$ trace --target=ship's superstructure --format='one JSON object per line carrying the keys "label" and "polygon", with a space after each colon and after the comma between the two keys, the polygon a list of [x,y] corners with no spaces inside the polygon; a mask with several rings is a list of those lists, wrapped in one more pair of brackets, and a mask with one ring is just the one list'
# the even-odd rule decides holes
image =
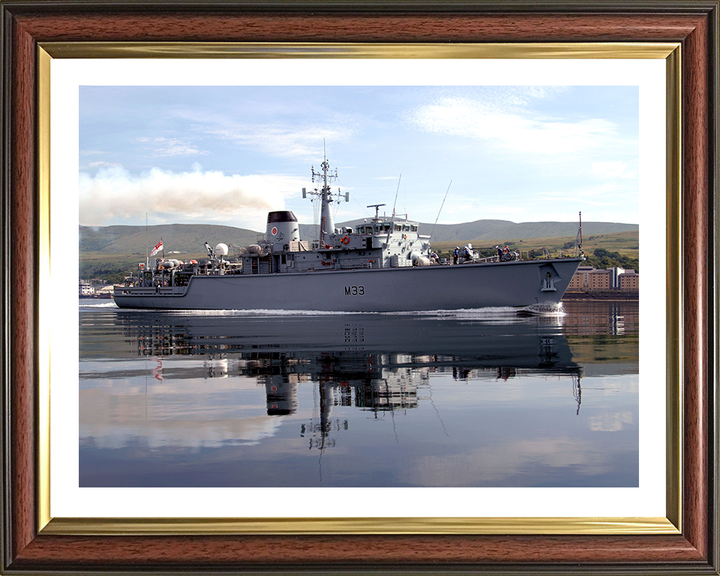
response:
{"label": "ship's superstructure", "polygon": [[349,195],[331,192],[330,182],[338,176],[325,157],[319,173],[312,169],[312,180],[322,185],[313,191],[303,190],[303,197],[316,196],[321,202],[319,238],[309,241],[300,239],[297,217],[290,211],[269,212],[264,239],[241,249],[237,262],[228,260],[229,246],[220,242],[214,248],[205,243],[209,259],[204,262],[157,259],[155,264],[138,265],[138,276],[115,290],[115,303],[121,307],[172,309],[259,309],[345,311],[411,311],[474,308],[493,306],[524,306],[559,302],[582,258],[522,260],[515,254],[498,252],[497,257],[482,259],[474,258],[470,246],[456,264],[441,263],[431,248],[429,236],[419,234],[419,224],[397,215],[381,216],[380,209],[384,204],[371,205],[376,215],[352,227],[335,228],[330,206]]}

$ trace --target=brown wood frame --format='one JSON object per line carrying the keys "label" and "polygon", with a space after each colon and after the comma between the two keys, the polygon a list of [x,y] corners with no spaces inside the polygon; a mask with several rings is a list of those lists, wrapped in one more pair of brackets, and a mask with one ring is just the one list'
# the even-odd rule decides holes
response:
{"label": "brown wood frame", "polygon": [[[2,312],[3,508],[1,570],[8,574],[77,572],[110,573],[119,571],[318,572],[346,573],[361,572],[619,573],[718,574],[717,307],[717,153],[718,1],[663,0],[560,2],[539,5],[529,2],[372,3],[367,0],[353,3],[296,4],[289,0],[262,3],[138,0],[115,2],[2,0],[2,169]],[[682,46],[682,236],[684,279],[681,334],[683,394],[683,448],[682,535],[573,536],[433,535],[239,536],[215,535],[173,536],[61,536],[38,533],[37,456],[38,215],[37,174],[37,43],[82,41],[385,42],[680,42]]]}

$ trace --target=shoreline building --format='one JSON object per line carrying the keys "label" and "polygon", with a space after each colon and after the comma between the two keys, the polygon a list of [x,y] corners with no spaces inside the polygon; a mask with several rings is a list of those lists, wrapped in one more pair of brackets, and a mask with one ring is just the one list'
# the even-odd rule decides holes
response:
{"label": "shoreline building", "polygon": [[618,276],[618,288],[622,291],[639,291],[639,274],[637,274],[635,270],[630,269],[626,271]]}
{"label": "shoreline building", "polygon": [[95,294],[95,290],[90,281],[81,279],[79,283],[79,296],[89,296]]}
{"label": "shoreline building", "polygon": [[639,275],[635,270],[620,268],[597,269],[591,266],[580,266],[574,275],[568,286],[568,292],[603,292],[612,291],[635,292],[639,292]]}

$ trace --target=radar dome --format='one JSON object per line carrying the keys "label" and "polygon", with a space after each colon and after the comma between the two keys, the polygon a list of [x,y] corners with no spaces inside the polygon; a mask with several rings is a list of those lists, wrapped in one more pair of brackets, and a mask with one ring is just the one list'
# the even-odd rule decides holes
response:
{"label": "radar dome", "polygon": [[227,255],[229,250],[227,244],[223,243],[219,243],[215,246],[214,251],[215,255],[220,256],[225,256]]}

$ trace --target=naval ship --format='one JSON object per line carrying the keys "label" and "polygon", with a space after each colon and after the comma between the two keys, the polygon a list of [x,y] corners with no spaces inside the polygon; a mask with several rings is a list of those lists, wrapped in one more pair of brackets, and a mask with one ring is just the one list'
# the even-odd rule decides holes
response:
{"label": "naval ship", "polygon": [[303,189],[303,197],[315,196],[321,200],[319,238],[308,241],[300,239],[298,219],[290,210],[269,212],[264,239],[241,249],[236,261],[228,260],[229,246],[222,242],[213,247],[205,243],[208,259],[203,262],[159,258],[151,265],[149,259],[138,265],[137,275],[114,289],[114,301],[119,308],[186,310],[271,310],[337,312],[398,312],[473,309],[489,307],[522,307],[557,305],[584,257],[547,259],[523,260],[519,254],[498,249],[498,255],[479,259],[468,244],[462,257],[454,258],[452,263],[441,262],[432,250],[429,235],[420,234],[418,223],[401,216],[381,216],[378,211],[384,204],[371,205],[376,215],[356,225],[336,228],[331,213],[331,204],[349,199],[349,195],[331,191],[330,183],[338,177],[325,156],[319,172],[312,168],[312,181],[320,186],[313,190]]}

